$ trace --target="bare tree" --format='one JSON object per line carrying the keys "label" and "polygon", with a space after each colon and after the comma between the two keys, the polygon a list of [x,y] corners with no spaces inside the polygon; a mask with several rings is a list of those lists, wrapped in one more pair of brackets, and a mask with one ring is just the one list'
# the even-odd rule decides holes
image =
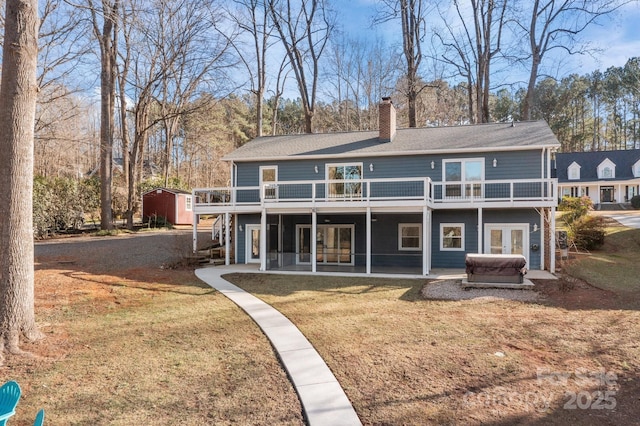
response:
{"label": "bare tree", "polygon": [[[295,75],[303,106],[306,133],[312,133],[316,101],[319,72],[319,62],[335,24],[329,11],[325,0],[301,0],[297,2],[290,0],[268,0],[270,13]],[[299,6],[297,10],[292,6],[299,2]]]}
{"label": "bare tree", "polygon": [[21,353],[19,346],[21,336],[33,340],[43,337],[35,323],[34,302],[34,265],[32,196],[33,190],[33,147],[35,112],[38,86],[36,80],[38,49],[38,29],[39,25],[37,0],[7,0],[0,89],[0,127],[2,131],[0,138],[0,233],[0,338],[0,362],[4,352]]}
{"label": "bare tree", "polygon": [[422,50],[422,44],[426,27],[426,18],[430,11],[427,7],[428,0],[382,0],[384,8],[378,12],[378,16],[375,20],[376,23],[386,22],[393,19],[400,19],[403,39],[403,52],[406,63],[405,88],[408,106],[409,127],[417,127],[417,118],[416,101],[420,92],[426,87],[420,84],[420,79],[418,75],[423,57]]}
{"label": "bare tree", "polygon": [[240,29],[251,37],[251,53],[247,55],[234,43],[240,58],[248,72],[251,86],[251,92],[255,97],[256,121],[256,137],[263,136],[263,120],[265,95],[267,88],[267,53],[270,46],[270,40],[273,27],[269,20],[270,14],[267,0],[233,0],[238,7],[228,13],[231,18]]}
{"label": "bare tree", "polygon": [[[100,79],[101,83],[101,114],[100,137],[100,168],[101,190],[101,229],[107,230],[113,228],[111,202],[114,124],[115,104],[115,92],[117,49],[117,22],[120,0],[101,0],[100,5],[94,4],[94,0],[87,0],[92,19],[93,31],[100,47],[101,67]],[[98,23],[102,18],[102,26]]]}
{"label": "bare tree", "polygon": [[553,50],[564,50],[567,54],[586,53],[586,45],[579,40],[579,35],[590,26],[595,23],[601,18],[612,13],[625,4],[629,3],[634,0],[533,0],[530,9],[526,9],[529,14],[528,20],[523,18],[522,22],[528,22],[528,26],[520,25],[524,33],[529,46],[529,56],[531,63],[527,91],[524,101],[523,114],[525,120],[531,119],[535,96],[535,86],[540,73],[540,69],[544,56]]}

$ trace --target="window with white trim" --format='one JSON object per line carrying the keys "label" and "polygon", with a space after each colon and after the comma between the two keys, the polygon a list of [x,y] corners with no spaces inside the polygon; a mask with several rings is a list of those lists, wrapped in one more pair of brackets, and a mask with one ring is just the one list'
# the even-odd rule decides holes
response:
{"label": "window with white trim", "polygon": [[637,178],[640,177],[640,160],[639,160],[634,164],[633,169],[633,176]]}
{"label": "window with white trim", "polygon": [[462,197],[466,198],[471,196],[476,197],[481,197],[482,193],[482,184],[472,182],[481,182],[484,178],[484,158],[467,158],[469,159],[443,160],[443,181],[446,182],[445,187],[445,196],[453,198]]}
{"label": "window with white trim", "polygon": [[616,165],[609,159],[607,158],[599,164],[597,169],[598,173],[598,178],[603,179],[616,178],[616,171],[615,173]]}
{"label": "window with white trim", "polygon": [[329,181],[327,198],[357,198],[361,197],[362,191],[362,163],[347,163],[343,164],[326,164],[326,176]]}
{"label": "window with white trim", "polygon": [[[278,178],[278,166],[260,166],[259,171],[259,178],[260,191],[261,197],[264,189],[264,195],[266,199],[277,199],[277,187],[274,185],[270,185],[269,184],[273,182],[277,182]],[[265,187],[263,185],[269,185],[269,186]]]}
{"label": "window with white trim", "polygon": [[580,176],[581,166],[579,165],[575,162],[573,162],[568,168],[568,179],[571,180],[579,180]]}
{"label": "window with white trim", "polygon": [[189,195],[185,197],[185,210],[188,211],[192,211],[192,196]]}
{"label": "window with white trim", "polygon": [[460,223],[440,223],[440,250],[445,251],[464,251],[465,247],[464,236],[464,224]]}
{"label": "window with white trim", "polygon": [[422,249],[422,224],[418,223],[400,223],[398,226],[398,251],[418,251]]}

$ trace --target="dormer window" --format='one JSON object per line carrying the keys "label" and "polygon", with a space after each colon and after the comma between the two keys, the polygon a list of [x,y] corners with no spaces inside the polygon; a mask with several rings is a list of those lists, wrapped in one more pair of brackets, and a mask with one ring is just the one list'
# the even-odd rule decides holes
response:
{"label": "dormer window", "polygon": [[577,163],[574,161],[568,168],[568,172],[567,172],[569,181],[570,180],[579,180],[580,178],[580,172],[581,166]]}
{"label": "dormer window", "polygon": [[615,178],[615,171],[616,165],[611,160],[607,158],[598,165],[598,179],[610,179]]}
{"label": "dormer window", "polygon": [[639,160],[633,165],[633,169],[632,172],[634,177],[639,178],[640,176],[640,160]]}

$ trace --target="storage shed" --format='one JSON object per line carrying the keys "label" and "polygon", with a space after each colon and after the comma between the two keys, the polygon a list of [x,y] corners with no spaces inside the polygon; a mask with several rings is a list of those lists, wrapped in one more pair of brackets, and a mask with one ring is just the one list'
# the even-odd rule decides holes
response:
{"label": "storage shed", "polygon": [[178,189],[166,188],[156,188],[143,194],[142,206],[143,220],[145,223],[156,218],[163,217],[168,222],[174,225],[191,225],[193,221],[192,204],[192,193]]}

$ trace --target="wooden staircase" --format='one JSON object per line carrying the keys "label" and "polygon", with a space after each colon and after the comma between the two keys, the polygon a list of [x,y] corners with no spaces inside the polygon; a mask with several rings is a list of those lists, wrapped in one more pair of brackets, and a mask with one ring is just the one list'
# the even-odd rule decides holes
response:
{"label": "wooden staircase", "polygon": [[[210,245],[204,248],[198,250],[194,257],[195,257],[200,265],[208,264],[221,265],[225,265],[225,256],[226,252],[225,245],[225,234],[224,215],[218,215],[212,226],[212,240]],[[234,236],[233,233],[234,229],[232,220],[230,223],[230,239],[232,243]],[[234,244],[230,244],[230,256],[233,260],[234,255],[233,251]]]}

